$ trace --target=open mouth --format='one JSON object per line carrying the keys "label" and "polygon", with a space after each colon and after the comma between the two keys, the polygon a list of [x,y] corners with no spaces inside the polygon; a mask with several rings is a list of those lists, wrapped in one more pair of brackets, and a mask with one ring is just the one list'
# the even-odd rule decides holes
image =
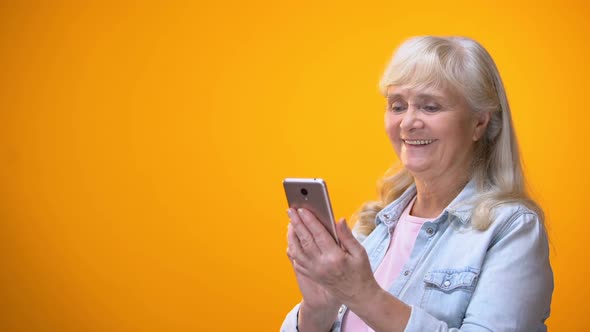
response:
{"label": "open mouth", "polygon": [[437,140],[433,139],[424,139],[410,140],[402,139],[403,142],[408,145],[417,146],[423,146],[428,145]]}

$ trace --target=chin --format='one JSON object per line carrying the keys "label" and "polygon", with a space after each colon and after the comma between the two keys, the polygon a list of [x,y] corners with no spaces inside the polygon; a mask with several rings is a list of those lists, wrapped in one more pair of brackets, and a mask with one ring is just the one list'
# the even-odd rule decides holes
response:
{"label": "chin", "polygon": [[404,168],[408,170],[410,173],[415,174],[423,173],[429,169],[428,165],[422,164],[416,164],[408,163],[404,163]]}

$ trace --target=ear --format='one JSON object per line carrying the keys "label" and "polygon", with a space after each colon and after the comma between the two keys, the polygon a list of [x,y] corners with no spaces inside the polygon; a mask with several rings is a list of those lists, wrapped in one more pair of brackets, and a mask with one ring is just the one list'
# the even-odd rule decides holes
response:
{"label": "ear", "polygon": [[476,114],[475,119],[475,126],[472,139],[474,140],[472,141],[478,141],[482,137],[486,130],[491,117],[491,112],[487,111],[485,112],[480,112]]}

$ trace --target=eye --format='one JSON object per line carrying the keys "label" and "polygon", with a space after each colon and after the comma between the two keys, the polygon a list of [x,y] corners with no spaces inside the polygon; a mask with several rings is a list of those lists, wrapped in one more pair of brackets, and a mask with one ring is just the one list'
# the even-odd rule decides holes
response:
{"label": "eye", "polygon": [[440,109],[441,108],[437,105],[426,105],[422,107],[424,111],[428,112],[429,113],[434,113],[439,111]]}
{"label": "eye", "polygon": [[394,112],[402,112],[406,110],[406,105],[402,104],[404,103],[396,102],[395,102],[390,105],[389,109]]}

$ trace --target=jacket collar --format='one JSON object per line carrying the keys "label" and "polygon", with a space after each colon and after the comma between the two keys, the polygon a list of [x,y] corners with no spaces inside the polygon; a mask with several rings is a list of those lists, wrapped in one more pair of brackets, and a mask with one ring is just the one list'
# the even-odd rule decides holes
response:
{"label": "jacket collar", "polygon": [[[473,200],[476,196],[477,191],[475,179],[471,179],[453,200],[443,211],[439,217],[432,222],[436,223],[445,220],[447,216],[453,216],[463,224],[467,224],[470,220],[473,206]],[[375,222],[376,224],[383,223],[390,228],[395,226],[405,208],[411,200],[416,194],[416,189],[415,184],[412,184],[402,195],[377,213]]]}

